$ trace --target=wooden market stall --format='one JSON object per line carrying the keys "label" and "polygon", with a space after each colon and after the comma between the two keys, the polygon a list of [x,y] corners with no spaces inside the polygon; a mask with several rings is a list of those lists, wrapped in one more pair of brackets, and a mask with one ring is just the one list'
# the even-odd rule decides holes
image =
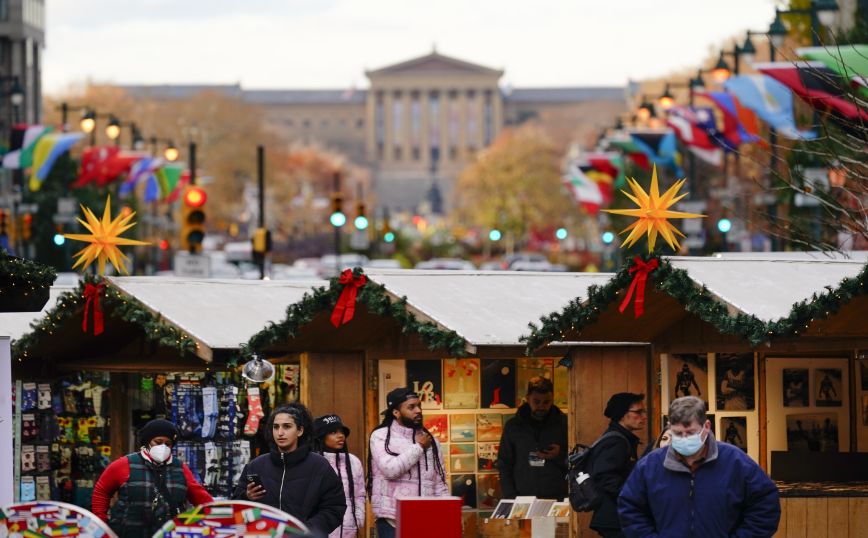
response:
{"label": "wooden market stall", "polygon": [[[868,528],[868,282],[868,269],[863,258],[856,261],[841,256],[810,259],[805,256],[776,256],[766,254],[753,258],[747,255],[710,258],[659,258],[660,267],[650,272],[644,294],[644,314],[635,318],[633,301],[623,301],[635,274],[627,266],[602,289],[548,318],[530,335],[528,342],[531,349],[553,341],[628,341],[647,344],[656,381],[651,402],[655,434],[659,431],[671,398],[691,394],[705,398],[718,439],[740,446],[776,480],[781,491],[783,515],[777,536],[865,536]],[[604,404],[595,390],[584,390],[613,374],[605,358],[574,351],[571,381],[573,414],[592,414]],[[588,429],[576,428],[574,442],[592,443],[604,424],[602,420]]]}
{"label": "wooden market stall", "polygon": [[[136,449],[135,431],[153,416],[172,417],[182,428],[183,449],[193,470],[206,468],[203,453],[224,454],[232,461],[248,446],[237,444],[251,438],[255,450],[256,431],[242,437],[240,424],[234,424],[224,409],[232,408],[231,416],[241,417],[245,400],[254,390],[238,380],[234,367],[241,359],[241,345],[268,323],[282,318],[287,305],[296,302],[321,281],[258,281],[128,277],[104,278],[104,289],[98,290],[100,316],[95,316],[96,300],[92,281],[58,295],[50,307],[37,318],[29,331],[14,338],[16,384],[23,395],[19,422],[24,426],[22,451],[44,450],[77,451],[77,461],[86,460],[93,476],[88,484],[76,484],[68,489],[86,491],[106,462]],[[286,382],[298,366],[278,370],[282,376],[273,383],[256,387],[273,402],[299,390],[296,382]],[[22,470],[25,476],[59,485],[57,463],[63,456],[48,464]],[[229,485],[222,475],[207,477],[204,469],[200,478],[217,493],[226,494]],[[204,386],[213,387],[214,408],[208,409],[203,398]],[[56,414],[60,430],[52,436],[48,423]],[[78,503],[89,502],[84,495],[64,499]],[[29,399],[28,392],[39,397]]]}
{"label": "wooden market stall", "polygon": [[[380,422],[386,392],[399,386],[414,386],[421,396],[428,429],[435,431],[447,452],[447,469],[453,492],[464,496],[472,489],[471,516],[490,513],[499,498],[499,483],[493,460],[503,421],[511,417],[525,393],[527,379],[536,374],[552,377],[555,383],[555,401],[563,410],[569,407],[568,369],[561,360],[571,351],[590,355],[599,353],[597,343],[567,344],[561,343],[545,348],[534,358],[527,358],[521,335],[529,332],[528,324],[551,312],[564,308],[572,298],[586,296],[589,287],[610,281],[610,274],[399,270],[366,270],[366,283],[358,288],[354,317],[347,323],[337,327],[330,321],[345,286],[336,283],[290,308],[287,319],[251,338],[250,347],[271,355],[301,354],[303,397],[315,414],[337,412],[353,430],[348,447],[364,461],[367,453],[367,435]],[[616,368],[602,386],[644,392],[648,386],[647,354],[643,346],[606,344]],[[573,411],[568,416],[572,428],[586,419]]]}

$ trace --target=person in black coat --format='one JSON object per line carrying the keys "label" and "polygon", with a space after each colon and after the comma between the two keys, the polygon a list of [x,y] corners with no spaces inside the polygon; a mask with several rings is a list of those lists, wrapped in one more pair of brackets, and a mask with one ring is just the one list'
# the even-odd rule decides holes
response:
{"label": "person in black coat", "polygon": [[518,496],[535,496],[539,498],[562,500],[567,496],[566,467],[567,443],[567,416],[553,405],[553,385],[550,379],[540,377],[529,379],[526,403],[519,407],[515,417],[506,422],[499,445],[498,464],[503,498],[509,499]]}
{"label": "person in black coat", "polygon": [[234,499],[255,501],[277,508],[299,519],[316,535],[327,535],[340,526],[347,507],[342,483],[325,458],[311,451],[309,440],[313,432],[311,415],[305,406],[299,403],[278,406],[270,415],[267,430],[271,435],[271,453],[260,455],[245,466],[233,496]]}
{"label": "person in black coat", "polygon": [[619,538],[624,536],[618,519],[617,504],[618,495],[636,463],[638,446],[641,440],[634,433],[642,430],[646,427],[647,417],[643,394],[617,393],[609,399],[604,414],[610,421],[609,427],[604,433],[605,437],[593,449],[591,456],[591,475],[595,484],[601,493],[601,503],[595,510],[589,527],[605,538]]}

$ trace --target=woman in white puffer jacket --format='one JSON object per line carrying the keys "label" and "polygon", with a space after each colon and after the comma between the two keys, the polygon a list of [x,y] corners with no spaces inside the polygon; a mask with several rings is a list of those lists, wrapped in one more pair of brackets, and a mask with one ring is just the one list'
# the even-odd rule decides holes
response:
{"label": "woman in white puffer jacket", "polygon": [[346,444],[346,439],[350,433],[349,428],[344,425],[338,415],[331,414],[318,417],[314,422],[314,431],[313,450],[323,455],[328,461],[342,481],[346,499],[347,508],[341,526],[330,534],[328,538],[354,538],[364,535],[366,508],[365,504],[366,498],[364,468],[360,460],[354,455],[349,453]]}

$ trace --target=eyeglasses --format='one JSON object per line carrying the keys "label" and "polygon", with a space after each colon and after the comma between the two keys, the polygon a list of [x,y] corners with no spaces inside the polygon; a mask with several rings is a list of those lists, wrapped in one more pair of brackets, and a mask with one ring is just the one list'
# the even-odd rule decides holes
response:
{"label": "eyeglasses", "polygon": [[629,409],[628,412],[637,414],[638,415],[647,415],[647,411],[644,409]]}

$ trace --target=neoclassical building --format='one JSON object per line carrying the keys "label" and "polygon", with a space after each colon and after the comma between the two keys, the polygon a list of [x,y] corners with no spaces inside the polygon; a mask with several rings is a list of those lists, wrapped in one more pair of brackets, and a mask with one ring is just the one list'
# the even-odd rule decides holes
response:
{"label": "neoclassical building", "polygon": [[244,90],[237,86],[206,87],[200,86],[126,86],[127,91],[153,98],[216,90],[241,97],[244,101],[265,107],[270,128],[290,143],[316,143],[345,154],[355,163],[371,170],[378,205],[395,210],[413,210],[423,206],[436,210],[449,207],[457,176],[479,150],[489,145],[505,127],[529,121],[538,121],[561,147],[576,141],[588,147],[601,129],[612,125],[626,108],[625,87],[505,88],[501,86],[502,70],[475,64],[432,51],[427,55],[366,72],[369,83],[368,90]]}

